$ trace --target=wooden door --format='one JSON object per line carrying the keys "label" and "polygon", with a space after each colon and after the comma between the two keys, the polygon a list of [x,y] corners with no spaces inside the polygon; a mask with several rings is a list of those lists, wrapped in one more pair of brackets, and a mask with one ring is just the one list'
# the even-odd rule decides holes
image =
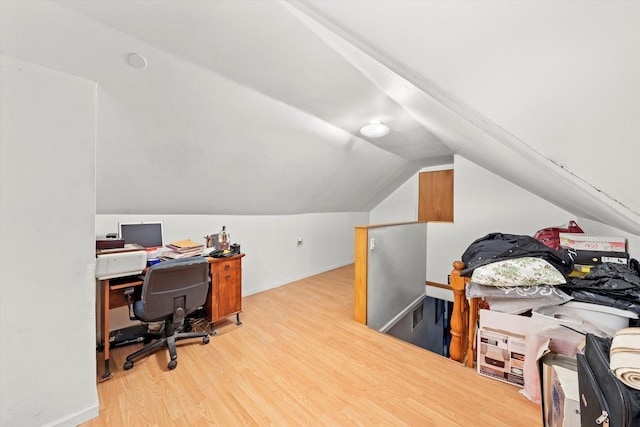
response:
{"label": "wooden door", "polygon": [[423,222],[433,222],[437,221],[446,222],[453,222],[453,170],[443,170],[441,171],[423,172],[419,174],[419,188],[418,221]]}

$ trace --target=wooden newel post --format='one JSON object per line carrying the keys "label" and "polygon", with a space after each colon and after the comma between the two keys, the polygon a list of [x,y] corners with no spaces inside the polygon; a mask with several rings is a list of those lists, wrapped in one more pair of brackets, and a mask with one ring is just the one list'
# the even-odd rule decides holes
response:
{"label": "wooden newel post", "polygon": [[464,267],[463,261],[454,261],[450,278],[450,282],[454,296],[453,311],[451,319],[451,340],[449,352],[450,358],[459,362],[463,362],[466,351],[463,350],[463,342],[465,345],[467,340],[466,333],[468,328],[466,322],[468,309],[468,305],[465,293],[465,279],[459,274]]}

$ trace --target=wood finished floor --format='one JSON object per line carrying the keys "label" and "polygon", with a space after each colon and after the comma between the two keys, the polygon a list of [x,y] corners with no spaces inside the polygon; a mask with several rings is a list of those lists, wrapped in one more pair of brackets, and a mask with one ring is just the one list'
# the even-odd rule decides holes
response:
{"label": "wood finished floor", "polygon": [[98,384],[100,415],[83,426],[288,426],[310,425],[349,426],[536,426],[542,425],[539,407],[520,395],[517,387],[479,376],[475,371],[443,357],[377,332],[353,321],[353,289],[354,267],[350,265],[251,296],[243,299],[242,327],[229,320],[217,327],[218,333],[207,346],[199,340],[180,343],[178,350],[178,368],[172,371],[166,370],[168,352],[160,351],[140,361],[129,372],[122,369],[124,359],[136,346],[123,347],[112,352],[112,379]]}

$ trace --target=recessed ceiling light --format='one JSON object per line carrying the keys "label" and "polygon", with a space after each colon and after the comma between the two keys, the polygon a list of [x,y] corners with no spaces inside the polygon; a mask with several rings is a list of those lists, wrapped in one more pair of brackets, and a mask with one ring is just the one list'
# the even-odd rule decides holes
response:
{"label": "recessed ceiling light", "polygon": [[379,121],[373,121],[366,125],[360,129],[360,133],[365,136],[371,138],[378,138],[387,135],[391,129],[388,126]]}
{"label": "recessed ceiling light", "polygon": [[139,54],[134,52],[127,55],[127,61],[131,67],[139,69],[143,69],[146,68],[147,64],[147,60],[143,56]]}

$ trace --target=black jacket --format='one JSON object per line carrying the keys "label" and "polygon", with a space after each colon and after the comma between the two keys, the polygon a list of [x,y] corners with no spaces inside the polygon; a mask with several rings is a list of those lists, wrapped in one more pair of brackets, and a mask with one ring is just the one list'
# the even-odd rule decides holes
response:
{"label": "black jacket", "polygon": [[[623,264],[603,263],[593,267],[589,273],[582,278],[572,276],[566,284],[559,287],[572,296],[575,301],[584,302],[608,306],[630,311],[640,315],[640,274],[633,268]],[[632,259],[631,265],[637,265],[637,261]]]}
{"label": "black jacket", "polygon": [[466,250],[461,258],[465,265],[461,273],[462,276],[470,276],[475,268],[495,262],[512,258],[533,257],[543,258],[547,261],[562,273],[566,275],[572,270],[573,262],[567,253],[563,251],[558,251],[548,247],[543,243],[530,236],[522,235],[505,234],[496,232],[487,235],[474,241]]}

